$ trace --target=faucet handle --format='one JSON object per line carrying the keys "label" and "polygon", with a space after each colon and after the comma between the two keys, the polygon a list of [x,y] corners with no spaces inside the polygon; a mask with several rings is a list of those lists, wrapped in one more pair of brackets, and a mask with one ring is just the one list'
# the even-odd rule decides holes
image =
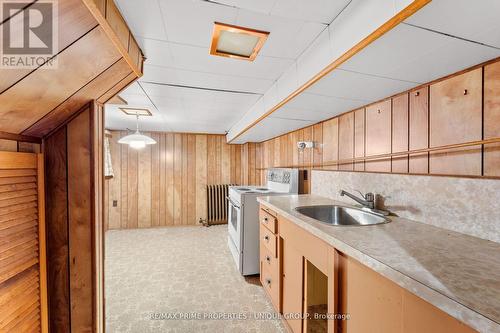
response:
{"label": "faucet handle", "polygon": [[367,193],[366,194],[364,197],[366,201],[368,201],[373,202],[375,198],[374,194],[371,192]]}

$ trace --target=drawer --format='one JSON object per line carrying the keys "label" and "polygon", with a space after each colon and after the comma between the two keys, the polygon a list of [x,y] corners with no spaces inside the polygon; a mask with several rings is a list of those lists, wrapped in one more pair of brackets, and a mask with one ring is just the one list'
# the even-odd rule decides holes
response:
{"label": "drawer", "polygon": [[273,256],[273,254],[265,247],[261,247],[260,252],[261,271],[264,266],[272,273],[277,275],[275,276],[278,276],[279,270],[279,262],[277,257]]}
{"label": "drawer", "polygon": [[267,210],[262,209],[260,211],[260,223],[270,230],[272,233],[276,234],[277,232],[277,218],[266,211]]}
{"label": "drawer", "polygon": [[265,262],[261,261],[260,266],[261,264],[261,282],[264,289],[270,298],[273,305],[276,311],[279,312],[279,271],[271,269],[272,267]]}
{"label": "drawer", "polygon": [[260,230],[260,246],[266,248],[275,259],[277,255],[277,237],[275,234],[265,227],[261,225]]}

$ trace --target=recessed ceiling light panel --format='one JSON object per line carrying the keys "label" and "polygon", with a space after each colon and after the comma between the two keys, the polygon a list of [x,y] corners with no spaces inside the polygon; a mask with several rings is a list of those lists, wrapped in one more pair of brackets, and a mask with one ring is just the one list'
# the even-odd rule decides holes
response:
{"label": "recessed ceiling light panel", "polygon": [[127,115],[134,116],[152,116],[152,114],[148,109],[134,108],[130,108],[120,107],[119,109]]}
{"label": "recessed ceiling light panel", "polygon": [[220,56],[228,57],[253,61],[264,44],[270,32],[268,32],[242,27],[215,22],[210,51],[210,54]]}

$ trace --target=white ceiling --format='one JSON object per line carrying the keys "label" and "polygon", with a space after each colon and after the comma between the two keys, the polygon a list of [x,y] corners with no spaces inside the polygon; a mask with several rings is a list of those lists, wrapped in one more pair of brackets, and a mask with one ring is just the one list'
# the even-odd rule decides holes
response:
{"label": "white ceiling", "polygon": [[[132,107],[150,107],[154,117],[140,120],[143,129],[150,130],[225,133],[272,86],[318,36],[328,28],[328,24],[346,7],[350,0],[218,0],[211,1],[196,0],[116,0],[117,5],[139,43],[147,58],[142,78],[120,94]],[[270,31],[269,38],[254,62],[208,55],[214,21]],[[106,124],[110,129],[134,128],[135,118],[121,115],[116,106],[108,105],[106,109]]]}
{"label": "white ceiling", "polygon": [[[315,122],[326,119],[409,89],[416,86],[500,56],[500,21],[497,16],[500,11],[500,1],[494,0],[471,1],[467,0],[433,0],[430,4],[377,40],[337,69],[333,71],[257,125],[239,137],[233,142],[262,141],[284,133],[280,127],[275,129],[269,125],[272,121],[278,123],[286,120]],[[303,123],[297,123],[294,127],[292,121],[289,131],[304,127]]]}

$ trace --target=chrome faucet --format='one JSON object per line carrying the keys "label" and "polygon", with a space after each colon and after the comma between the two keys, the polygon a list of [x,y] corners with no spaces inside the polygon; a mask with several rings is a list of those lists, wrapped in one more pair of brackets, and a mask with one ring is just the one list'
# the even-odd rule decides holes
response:
{"label": "chrome faucet", "polygon": [[363,206],[363,208],[371,211],[378,214],[386,216],[390,214],[390,212],[383,210],[379,210],[375,208],[375,196],[372,192],[366,193],[364,196],[360,191],[356,191],[361,194],[361,198],[344,190],[340,190],[340,196],[344,196],[345,195],[347,196],[358,203]]}

